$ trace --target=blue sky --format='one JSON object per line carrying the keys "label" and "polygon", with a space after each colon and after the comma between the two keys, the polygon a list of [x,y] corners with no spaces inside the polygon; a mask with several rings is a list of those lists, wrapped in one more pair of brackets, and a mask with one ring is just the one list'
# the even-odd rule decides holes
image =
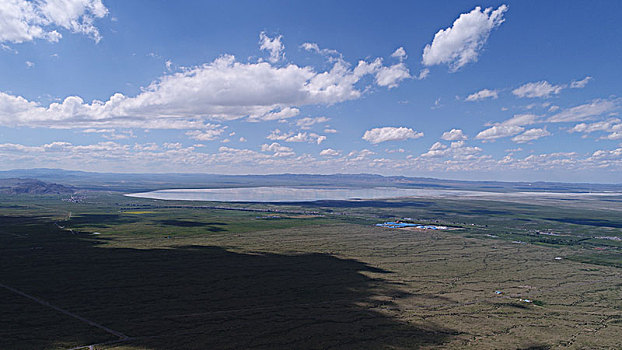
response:
{"label": "blue sky", "polygon": [[0,4],[0,169],[47,167],[109,172],[302,173],[369,173],[463,179],[622,182],[622,127],[620,85],[622,78],[622,29],[618,24],[622,3],[610,1],[573,2],[537,1],[497,2],[409,2],[335,1],[305,2],[269,1],[192,2],[79,0],[39,1],[9,0]]}

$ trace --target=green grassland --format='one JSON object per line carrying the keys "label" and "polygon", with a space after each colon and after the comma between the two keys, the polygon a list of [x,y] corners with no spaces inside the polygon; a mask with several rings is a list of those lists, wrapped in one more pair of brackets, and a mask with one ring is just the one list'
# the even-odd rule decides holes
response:
{"label": "green grassland", "polygon": [[[622,255],[620,242],[611,237],[622,237],[622,206],[619,198],[591,199],[566,201],[543,198],[535,200],[481,199],[409,199],[276,204],[161,201],[125,197],[115,193],[88,192],[77,203],[62,201],[63,196],[0,196],[0,349],[68,349],[72,348],[119,349],[437,349],[622,349]],[[452,230],[419,232],[375,227],[375,222],[406,217],[416,222],[449,225]]]}

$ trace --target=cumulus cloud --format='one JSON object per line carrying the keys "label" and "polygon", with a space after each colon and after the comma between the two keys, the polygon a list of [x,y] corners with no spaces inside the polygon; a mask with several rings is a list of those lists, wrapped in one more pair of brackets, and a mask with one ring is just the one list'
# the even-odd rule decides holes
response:
{"label": "cumulus cloud", "polygon": [[524,126],[536,123],[540,121],[540,117],[533,114],[518,114],[500,123],[495,123],[491,127],[480,132],[475,138],[482,140],[493,140],[505,137],[513,136],[522,132],[525,130]]}
{"label": "cumulus cloud", "polygon": [[598,99],[589,103],[566,109],[548,118],[547,122],[569,122],[584,121],[600,115],[611,113],[619,109],[620,100],[606,100]]}
{"label": "cumulus cloud", "polygon": [[422,80],[425,79],[429,76],[430,70],[426,68],[425,68],[421,70],[418,76],[416,76],[417,81],[418,80]]}
{"label": "cumulus cloud", "polygon": [[504,21],[504,14],[508,8],[506,5],[501,5],[495,10],[488,8],[482,11],[481,7],[477,7],[470,12],[461,14],[454,22],[452,26],[438,31],[435,35],[432,43],[425,46],[422,58],[423,64],[427,66],[442,64],[448,64],[451,71],[455,71],[468,63],[477,61],[480,52],[487,40],[492,30],[501,25]]}
{"label": "cumulus cloud", "polygon": [[[62,101],[45,106],[22,97],[0,92],[0,126],[35,126],[61,128],[111,127],[128,128],[136,127],[173,129],[177,128],[202,129],[205,120],[230,120],[244,118],[253,121],[281,119],[298,115],[300,105],[328,105],[360,98],[364,92],[356,86],[362,78],[368,75],[374,76],[382,66],[382,60],[361,61],[354,67],[342,60],[337,60],[329,71],[316,72],[314,68],[307,66],[303,67],[292,64],[282,67],[277,67],[268,62],[248,63],[237,62],[232,55],[224,55],[206,64],[163,76],[146,87],[135,98],[116,93],[106,101],[95,100],[87,104],[78,96],[69,96]],[[380,79],[379,83],[388,86],[394,86],[402,78],[399,74],[386,79]]]}
{"label": "cumulus cloud", "polygon": [[586,76],[584,79],[580,80],[576,80],[571,82],[570,84],[570,88],[584,88],[589,82],[592,78],[591,76]]}
{"label": "cumulus cloud", "polygon": [[440,142],[435,142],[426,153],[424,153],[420,156],[424,157],[428,157],[430,158],[437,157],[441,157],[446,155],[447,153],[447,145],[443,144]]}
{"label": "cumulus cloud", "polygon": [[586,133],[590,133],[598,131],[611,132],[618,131],[622,131],[622,121],[617,118],[610,118],[610,119],[603,121],[591,123],[584,123],[576,124],[573,128],[569,130],[570,133],[577,132]]}
{"label": "cumulus cloud", "polygon": [[131,147],[127,145],[122,145],[111,141],[88,145],[73,145],[72,143],[60,141],[57,141],[39,146],[26,146],[18,144],[4,143],[6,144],[0,144],[0,151],[6,151],[32,153],[37,153],[41,154],[50,153],[85,153],[90,154],[96,152],[102,152],[113,155],[128,151]]}
{"label": "cumulus cloud", "polygon": [[517,134],[525,130],[523,127],[514,125],[496,125],[489,128],[478,133],[475,138],[481,140],[492,140],[500,138],[512,136]]}
{"label": "cumulus cloud", "polygon": [[565,87],[565,85],[553,85],[546,81],[541,81],[537,82],[533,82],[525,84],[513,90],[512,93],[516,96],[520,98],[546,98],[552,95],[559,94]]}
{"label": "cumulus cloud", "polygon": [[271,132],[266,138],[270,140],[284,140],[291,136],[294,133],[285,133],[280,130],[280,129],[276,129],[272,131]]}
{"label": "cumulus cloud", "polygon": [[466,101],[477,101],[489,98],[495,99],[498,98],[498,92],[495,90],[484,89],[479,91],[468,96],[465,100]]}
{"label": "cumulus cloud", "polygon": [[341,152],[330,148],[329,148],[321,151],[320,154],[322,156],[331,156],[333,157],[341,155]]}
{"label": "cumulus cloud", "polygon": [[293,132],[289,132],[285,133],[278,129],[274,129],[266,138],[270,140],[276,140],[288,142],[306,142],[320,144],[328,138],[323,135],[315,134],[317,133],[299,132],[295,133]]}
{"label": "cumulus cloud", "polygon": [[606,159],[617,160],[619,161],[622,160],[622,147],[612,150],[598,150],[594,152],[590,158],[596,160],[602,160]]}
{"label": "cumulus cloud", "polygon": [[281,110],[266,113],[261,115],[250,115],[247,120],[251,122],[265,121],[276,120],[281,120],[297,116],[300,112],[299,108],[288,107],[284,107],[280,109]]}
{"label": "cumulus cloud", "polygon": [[467,139],[466,135],[464,135],[462,130],[460,129],[453,129],[451,130],[443,133],[441,137],[443,140],[454,141],[459,140],[463,140]]}
{"label": "cumulus cloud", "polygon": [[330,118],[324,117],[306,117],[300,119],[296,121],[296,125],[302,129],[308,129],[312,126],[316,124],[323,123],[330,121]]}
{"label": "cumulus cloud", "polygon": [[218,124],[207,124],[205,130],[192,130],[185,133],[189,138],[200,141],[211,141],[217,139],[225,130],[227,126],[222,126]]}
{"label": "cumulus cloud", "polygon": [[259,37],[260,37],[259,43],[260,47],[260,50],[264,50],[269,52],[270,56],[268,59],[271,63],[275,63],[279,61],[284,58],[284,46],[282,43],[282,35],[279,35],[273,38],[268,37],[265,32],[261,32]]}
{"label": "cumulus cloud", "polygon": [[382,142],[391,141],[396,141],[410,139],[416,139],[422,137],[424,134],[421,132],[417,132],[410,128],[402,127],[383,127],[381,128],[376,128],[368,130],[364,133],[362,139],[369,142],[373,144],[377,144]]}
{"label": "cumulus cloud", "polygon": [[0,158],[23,167],[58,167],[74,169],[87,167],[94,171],[108,171],[113,168],[117,171],[137,172],[158,170],[162,172],[174,172],[181,168],[197,172],[214,171],[222,173],[271,173],[275,168],[287,172],[341,172],[345,171],[372,172],[382,171],[389,175],[399,171],[439,171],[443,172],[462,171],[501,171],[512,169],[560,170],[565,172],[570,169],[610,171],[614,179],[622,168],[622,148],[600,149],[586,156],[573,152],[561,152],[529,155],[522,158],[514,158],[515,154],[508,154],[498,161],[485,153],[478,147],[469,147],[462,140],[448,144],[436,143],[430,149],[441,153],[416,156],[409,155],[401,161],[374,157],[375,153],[366,149],[353,151],[343,155],[324,155],[319,160],[308,154],[296,155],[286,155],[294,151],[281,145],[266,144],[259,150],[243,149],[223,146],[211,154],[202,144],[185,147],[179,143],[168,143],[160,145],[153,143],[126,145],[113,142],[102,142],[90,145],[75,145],[69,142],[58,141],[40,145],[25,145],[9,143],[0,144]]}
{"label": "cumulus cloud", "polygon": [[540,138],[551,135],[552,134],[545,129],[547,128],[533,128],[527,130],[521,134],[516,136],[512,138],[512,142],[513,141],[517,143],[523,143],[539,139]]}
{"label": "cumulus cloud", "polygon": [[336,50],[330,49],[320,48],[318,44],[317,43],[305,42],[300,47],[307,51],[312,52],[318,53],[325,56],[337,56],[341,58],[341,54]]}
{"label": "cumulus cloud", "polygon": [[292,148],[280,145],[280,144],[275,142],[269,145],[267,144],[263,144],[260,149],[264,152],[274,152],[274,156],[281,157],[285,157],[295,155],[295,153]]}
{"label": "cumulus cloud", "polygon": [[521,126],[530,125],[536,123],[540,121],[540,116],[532,114],[518,114],[511,117],[513,118],[508,119],[501,123],[502,125],[506,125]]}
{"label": "cumulus cloud", "polygon": [[615,140],[622,139],[622,121],[617,118],[611,118],[607,120],[591,123],[581,123],[577,124],[572,128],[567,131],[571,133],[577,132],[584,133],[584,138],[590,133],[597,132],[601,132],[610,133],[607,135],[600,138],[602,139]]}
{"label": "cumulus cloud", "polygon": [[81,132],[86,133],[91,133],[100,134],[104,138],[111,140],[116,140],[127,139],[136,137],[132,130],[120,131],[115,130],[117,129],[98,129],[91,128],[87,129],[81,130]]}
{"label": "cumulus cloud", "polygon": [[399,59],[401,61],[402,61],[408,57],[406,52],[404,48],[402,47],[400,47],[394,51],[391,55],[391,57]]}
{"label": "cumulus cloud", "polygon": [[420,158],[436,158],[449,157],[453,159],[460,160],[470,160],[475,159],[480,152],[482,152],[482,148],[476,147],[466,146],[465,141],[457,141],[455,142],[451,142],[449,146],[446,145],[439,142],[434,143],[426,153],[421,154]]}
{"label": "cumulus cloud", "polygon": [[101,0],[66,0],[62,1],[46,0],[38,1],[10,0],[0,2],[0,42],[21,43],[41,39],[51,42],[58,42],[63,36],[56,30],[61,28],[76,33],[87,35],[97,42],[102,38],[99,31],[94,25],[95,19],[102,18],[108,14],[107,8],[102,4]]}
{"label": "cumulus cloud", "polygon": [[405,64],[403,62],[390,66],[386,66],[379,68],[378,72],[377,72],[375,77],[377,85],[381,86],[385,86],[390,89],[398,86],[399,82],[405,79],[411,78],[409,71]]}
{"label": "cumulus cloud", "polygon": [[372,151],[367,149],[362,149],[364,150],[356,151],[351,151],[347,156],[347,160],[350,161],[358,161],[363,160],[371,156],[376,154],[376,153]]}

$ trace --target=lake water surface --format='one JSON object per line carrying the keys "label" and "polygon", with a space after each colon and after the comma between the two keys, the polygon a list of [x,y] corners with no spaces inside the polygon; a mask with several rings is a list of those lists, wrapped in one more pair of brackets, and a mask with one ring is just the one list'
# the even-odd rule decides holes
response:
{"label": "lake water surface", "polygon": [[560,196],[567,197],[588,194],[572,193],[527,192],[497,193],[493,192],[458,190],[416,189],[389,187],[361,188],[272,187],[247,187],[242,188],[194,189],[172,189],[130,194],[126,195],[132,197],[167,200],[211,201],[234,202],[300,202],[324,200],[380,199],[407,197],[458,197],[521,196]]}
{"label": "lake water surface", "polygon": [[140,193],[129,194],[128,196],[134,197],[169,200],[217,201],[232,202],[298,202],[324,200],[376,199],[392,198],[414,196],[425,196],[447,191],[442,190],[416,189],[409,189],[390,187],[362,188],[313,188],[291,187],[249,187],[247,188],[192,189],[180,189],[162,190]]}

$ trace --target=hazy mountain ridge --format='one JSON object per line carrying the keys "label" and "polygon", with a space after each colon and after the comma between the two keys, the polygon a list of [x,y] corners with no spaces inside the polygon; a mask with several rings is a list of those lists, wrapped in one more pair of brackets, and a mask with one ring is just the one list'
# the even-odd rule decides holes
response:
{"label": "hazy mountain ridge", "polygon": [[332,174],[328,175],[310,174],[233,175],[183,173],[157,174],[135,173],[102,173],[39,168],[40,169],[19,169],[0,172],[0,179],[21,178],[37,179],[44,182],[49,182],[84,190],[137,191],[144,191],[174,188],[216,188],[239,187],[273,186],[322,187],[384,187],[424,188],[471,190],[497,192],[538,191],[565,192],[583,192],[622,191],[622,184],[598,184],[543,182],[462,181],[420,177],[386,176],[371,174]]}

